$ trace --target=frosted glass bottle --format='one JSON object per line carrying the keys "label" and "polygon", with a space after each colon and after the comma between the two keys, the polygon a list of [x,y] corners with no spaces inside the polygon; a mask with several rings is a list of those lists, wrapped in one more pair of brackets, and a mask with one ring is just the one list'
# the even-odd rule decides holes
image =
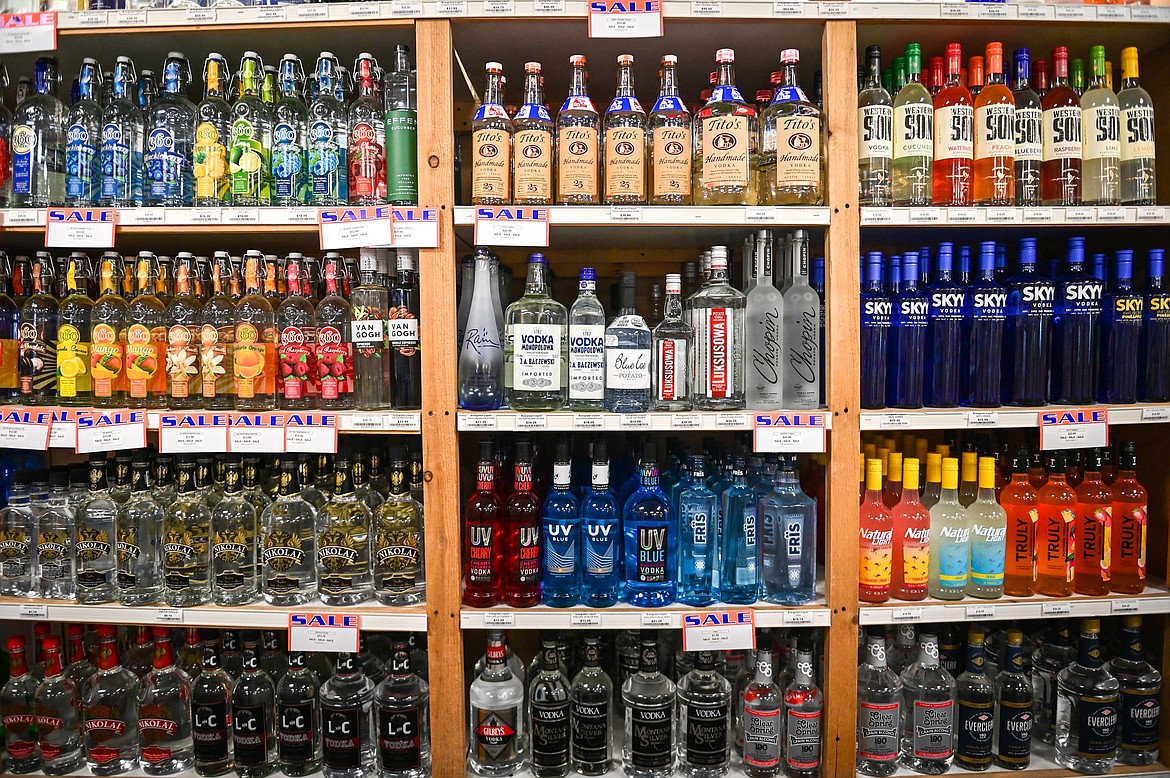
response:
{"label": "frosted glass bottle", "polygon": [[770,236],[767,230],[760,230],[757,237],[755,253],[758,272],[755,284],[747,296],[746,312],[747,330],[747,355],[748,363],[745,367],[746,397],[747,407],[756,410],[773,410],[783,407],[782,389],[783,361],[783,296],[773,283],[773,263]]}
{"label": "frosted glass bottle", "polygon": [[458,387],[460,408],[468,410],[495,410],[501,407],[503,400],[503,357],[502,340],[493,305],[492,259],[487,249],[481,248],[476,250],[474,286],[460,350],[458,369]]}
{"label": "frosted glass bottle", "polygon": [[822,357],[820,346],[820,297],[809,284],[808,232],[804,230],[796,230],[792,241],[791,282],[783,296],[783,372],[782,376],[783,406],[790,409],[816,409],[820,403],[820,368]]}

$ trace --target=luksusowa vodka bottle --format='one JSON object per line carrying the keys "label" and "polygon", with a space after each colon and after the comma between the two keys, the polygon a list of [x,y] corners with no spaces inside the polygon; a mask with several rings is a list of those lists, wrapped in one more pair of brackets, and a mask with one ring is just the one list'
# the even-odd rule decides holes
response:
{"label": "luksusowa vodka bottle", "polygon": [[10,142],[12,158],[12,193],[10,207],[45,207],[64,203],[66,170],[65,165],[67,110],[57,97],[57,88],[61,78],[56,57],[42,57],[37,59],[34,68],[34,93],[18,104],[13,117]]}
{"label": "luksusowa vodka bottle", "polygon": [[1120,189],[1121,203],[1129,205],[1153,205],[1156,201],[1155,140],[1154,124],[1155,118],[1151,98],[1139,82],[1138,53],[1135,47],[1126,47],[1121,51],[1121,62],[1123,85],[1116,97],[1120,107],[1121,157],[1120,170],[1121,182]]}
{"label": "luksusowa vodka bottle", "polygon": [[644,413],[651,409],[651,334],[642,316],[635,311],[637,275],[631,272],[623,272],[619,281],[619,308],[617,315],[605,330],[605,407],[608,411],[622,413]]}
{"label": "luksusowa vodka bottle", "polygon": [[746,461],[741,457],[737,457],[732,470],[733,483],[721,494],[720,531],[719,578],[717,588],[719,598],[725,603],[750,604],[757,600],[759,592],[759,566],[760,546],[758,540],[758,507],[757,496],[746,480]]}
{"label": "luksusowa vodka bottle", "polygon": [[1090,52],[1090,72],[1089,87],[1081,97],[1082,147],[1082,202],[1086,205],[1115,205],[1120,203],[1120,181],[1121,135],[1119,101],[1111,87],[1105,84],[1105,46],[1092,46]]}
{"label": "luksusowa vodka bottle", "polygon": [[586,205],[599,203],[599,184],[600,172],[598,159],[600,118],[588,94],[587,85],[586,56],[573,54],[570,58],[571,76],[569,92],[556,118],[557,190],[556,203]]}
{"label": "luksusowa vodka bottle", "polygon": [[674,736],[674,718],[676,698],[675,684],[660,672],[658,665],[657,634],[655,630],[643,630],[640,637],[639,669],[623,683],[622,698],[625,711],[622,762],[625,775],[643,778],[662,778],[673,775],[676,755]]}
{"label": "luksusowa vodka bottle", "polygon": [[691,203],[691,159],[693,151],[691,116],[679,95],[677,79],[677,56],[668,54],[661,58],[659,95],[647,119],[647,138],[650,154],[648,175],[650,182],[649,202],[653,205],[686,205]]}
{"label": "luksusowa vodka bottle", "polygon": [[609,487],[609,463],[604,441],[594,443],[591,473],[591,490],[581,498],[581,569],[582,589],[581,602],[590,607],[609,607],[617,602],[620,588],[621,546],[619,508]]}
{"label": "luksusowa vodka bottle", "polygon": [[693,390],[695,398],[695,408],[699,410],[728,410],[743,409],[745,401],[744,383],[744,317],[747,296],[730,286],[727,273],[728,251],[725,246],[714,246],[711,250],[711,276],[708,282],[688,300],[691,324],[695,334],[695,352],[692,361]]}
{"label": "luksusowa vodka bottle", "polygon": [[348,146],[346,109],[337,98],[335,89],[340,75],[337,61],[332,52],[320,52],[315,69],[317,93],[309,108],[307,150],[309,181],[308,204],[323,207],[347,204],[348,190],[347,150]]}
{"label": "luksusowa vodka bottle", "polygon": [[821,362],[823,358],[820,341],[820,297],[809,284],[808,232],[804,230],[795,230],[791,244],[791,265],[790,282],[783,295],[783,406],[792,409],[814,409],[820,406]]}
{"label": "luksusowa vodka bottle", "polygon": [[680,773],[691,778],[716,778],[727,774],[731,759],[730,736],[732,721],[732,690],[730,682],[715,670],[716,653],[712,651],[699,651],[694,654],[694,668],[679,680],[677,689],[678,707],[676,740]]}
{"label": "luksusowa vodka bottle", "polygon": [[884,634],[867,634],[863,662],[858,669],[858,717],[856,769],[859,774],[883,778],[894,774],[898,769],[899,745],[899,732],[901,724],[902,684],[897,674],[888,667],[885,638]]}
{"label": "luksusowa vodka bottle", "polygon": [[643,204],[647,201],[646,180],[646,115],[634,92],[633,55],[622,54],[617,57],[618,69],[616,94],[605,113],[602,157],[604,161],[604,187],[603,200],[606,204],[619,205]]}
{"label": "luksusowa vodka bottle", "polygon": [[186,96],[187,86],[191,80],[190,63],[180,52],[170,52],[165,60],[163,72],[163,92],[149,110],[146,124],[144,206],[190,207],[194,197],[192,163],[196,126],[196,107]]}
{"label": "luksusowa vodka bottle", "polygon": [[626,579],[625,600],[636,607],[657,607],[670,604],[675,598],[675,584],[678,524],[674,508],[659,486],[656,446],[648,442],[644,449],[640,467],[640,486],[627,500],[623,509],[623,541]]}
{"label": "luksusowa vodka bottle", "polygon": [[320,697],[323,738],[323,773],[326,778],[359,778],[373,772],[375,753],[375,743],[373,735],[373,704],[374,684],[362,671],[357,653],[337,653],[334,676],[321,686]]}
{"label": "luksusowa vodka bottle", "polygon": [[472,297],[460,347],[458,367],[458,396],[460,408],[468,410],[495,410],[503,406],[504,396],[502,334],[498,326],[493,306],[492,259],[487,248],[477,247],[474,261],[475,269],[473,289],[463,291]]}
{"label": "luksusowa vodka bottle", "polygon": [[692,406],[691,361],[693,354],[693,332],[689,323],[684,320],[683,302],[681,296],[681,278],[679,274],[668,274],[666,278],[666,293],[663,319],[652,331],[653,347],[653,409],[659,411],[679,411],[690,410]]}
{"label": "luksusowa vodka bottle", "polygon": [[143,188],[144,118],[134,95],[136,80],[133,62],[127,57],[118,57],[112,80],[113,100],[104,106],[103,116],[101,158],[102,173],[100,201],[104,207],[133,207],[142,205]]}
{"label": "luksusowa vodka bottle", "polygon": [[1120,683],[1102,664],[1099,618],[1082,619],[1077,659],[1059,673],[1057,680],[1056,741],[1056,761],[1068,769],[1083,773],[1102,774],[1112,770],[1117,754],[1120,693]]}
{"label": "luksusowa vodka bottle", "polygon": [[891,161],[893,153],[892,134],[893,116],[892,97],[883,86],[881,79],[881,47],[875,45],[866,47],[866,72],[864,85],[858,95],[859,156],[859,204],[865,206],[881,206],[890,204]]}
{"label": "luksusowa vodka bottle", "polygon": [[605,385],[605,311],[596,294],[596,275],[593,267],[581,268],[579,282],[579,294],[568,312],[569,370],[569,407],[578,411],[599,411],[604,409]]}
{"label": "luksusowa vodka bottle", "polygon": [[747,406],[754,410],[774,410],[783,407],[783,376],[785,367],[783,356],[783,332],[784,308],[783,295],[773,282],[774,268],[770,235],[767,230],[760,230],[755,241],[755,264],[759,270],[753,287],[746,298],[747,342],[747,356],[750,364],[744,364]]}
{"label": "luksusowa vodka bottle", "polygon": [[570,691],[570,748],[571,764],[574,771],[584,776],[596,776],[606,774],[612,766],[610,744],[610,713],[613,701],[613,683],[609,676],[600,666],[600,638],[596,635],[587,635],[584,639],[584,655],[582,668],[573,679]]}
{"label": "luksusowa vodka bottle", "polygon": [[795,457],[782,457],[778,473],[773,480],[773,490],[762,497],[758,505],[762,560],[761,581],[763,598],[768,602],[796,605],[809,603],[816,595],[816,502],[802,490],[796,471]]}
{"label": "luksusowa vodka bottle", "polygon": [[505,314],[506,325],[504,345],[505,367],[505,396],[509,407],[515,410],[555,410],[564,406],[567,399],[567,312],[564,306],[549,296],[548,265],[544,255],[537,253],[529,256],[525,294],[509,306]]}
{"label": "luksusowa vodka bottle", "polygon": [[78,100],[70,109],[65,152],[66,177],[65,184],[65,204],[75,207],[89,207],[97,204],[100,191],[101,167],[100,149],[101,143],[102,107],[98,101],[102,86],[101,69],[94,59],[84,58],[78,79]]}
{"label": "luksusowa vodka bottle", "polygon": [[373,56],[363,51],[354,62],[354,75],[359,95],[348,108],[348,129],[349,201],[351,205],[366,206],[385,202],[385,138],[384,111],[377,93],[379,86],[377,74],[380,70]]}
{"label": "luksusowa vodka bottle", "polygon": [[708,101],[693,117],[694,145],[692,186],[694,203],[698,205],[754,205],[757,201],[757,146],[759,131],[759,120],[755,110],[747,105],[735,84],[734,67],[735,52],[731,49],[721,49],[716,52],[717,71],[716,84]]}
{"label": "luksusowa vodka bottle", "polygon": [[197,108],[197,118],[193,162],[193,170],[196,206],[220,206],[228,202],[230,183],[228,168],[227,145],[230,139],[232,113],[230,106],[224,98],[228,90],[229,70],[226,58],[212,51],[208,56],[204,66],[204,96]]}
{"label": "luksusowa vodka bottle", "polygon": [[910,43],[906,49],[907,83],[898,92],[893,101],[892,189],[892,203],[896,206],[927,206],[932,202],[933,133],[933,106],[931,94],[921,82],[922,61],[920,43]]}
{"label": "luksusowa vodka bottle", "polygon": [[719,582],[718,558],[720,545],[719,528],[719,497],[706,486],[706,458],[700,454],[690,457],[691,485],[678,495],[679,528],[679,568],[677,578],[679,587],[678,598],[680,602],[693,606],[705,606],[716,602]]}
{"label": "luksusowa vodka bottle", "polygon": [[901,764],[919,773],[935,775],[948,771],[954,758],[954,709],[956,694],[955,680],[939,663],[938,639],[934,634],[921,634],[919,638],[919,651],[917,660],[904,670],[901,676],[903,691],[901,722]]}
{"label": "luksusowa vodka bottle", "polygon": [[271,159],[272,189],[271,203],[275,206],[288,206],[306,203],[308,196],[308,167],[306,155],[308,124],[308,110],[302,98],[302,90],[305,78],[302,63],[295,55],[285,54],[278,67],[278,83],[281,97],[272,109],[273,135]]}
{"label": "luksusowa vodka bottle", "polygon": [[476,775],[493,776],[513,775],[523,769],[526,763],[524,744],[527,733],[523,715],[525,692],[521,679],[514,674],[507,661],[508,652],[505,637],[500,633],[489,636],[484,671],[470,684],[469,695],[468,766]]}
{"label": "luksusowa vodka bottle", "polygon": [[542,514],[542,526],[543,542],[541,551],[543,572],[541,583],[542,603],[556,607],[569,607],[577,604],[580,596],[581,578],[579,566],[581,538],[581,521],[577,497],[570,491],[571,479],[571,467],[568,442],[563,441],[558,444],[553,470],[553,487],[545,497]]}
{"label": "luksusowa vodka bottle", "polygon": [[1145,659],[1141,630],[1141,616],[1127,615],[1122,618],[1122,652],[1109,663],[1109,671],[1121,684],[1121,704],[1119,720],[1119,745],[1117,759],[1121,764],[1138,765],[1153,764],[1158,758],[1158,739],[1160,728],[1160,700],[1162,689],[1162,674]]}
{"label": "luksusowa vodka bottle", "polygon": [[976,500],[967,507],[970,532],[970,573],[966,589],[967,595],[987,599],[993,599],[1003,596],[1006,545],[1006,513],[997,501],[995,489],[996,474],[995,459],[991,457],[980,457],[978,463],[978,490]]}
{"label": "luksusowa vodka bottle", "polygon": [[314,508],[300,496],[301,486],[297,462],[285,460],[281,464],[278,498],[265,509],[260,519],[262,537],[261,544],[261,589],[266,603],[285,607],[303,604],[317,597],[316,550],[316,514]]}

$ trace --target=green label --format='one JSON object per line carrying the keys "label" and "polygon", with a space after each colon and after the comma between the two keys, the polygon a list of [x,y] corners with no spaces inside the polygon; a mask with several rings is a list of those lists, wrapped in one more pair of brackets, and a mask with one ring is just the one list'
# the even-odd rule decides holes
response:
{"label": "green label", "polygon": [[407,109],[394,109],[385,114],[387,201],[418,203],[417,112]]}
{"label": "green label", "polygon": [[251,198],[261,198],[262,183],[264,172],[268,170],[268,150],[264,147],[262,139],[255,137],[255,128],[249,120],[240,118],[234,121],[232,127],[232,141],[229,162],[229,172],[231,180],[231,190],[233,195]]}

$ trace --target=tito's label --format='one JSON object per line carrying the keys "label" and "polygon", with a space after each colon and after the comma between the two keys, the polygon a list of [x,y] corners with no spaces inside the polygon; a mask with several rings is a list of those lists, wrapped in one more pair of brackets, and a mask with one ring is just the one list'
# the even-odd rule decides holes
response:
{"label": "tito's label", "polygon": [[488,198],[497,198],[506,199],[510,190],[511,157],[510,150],[511,141],[506,131],[497,129],[482,129],[473,133],[472,201]]}
{"label": "tito's label", "polygon": [[598,193],[598,131],[591,127],[562,127],[558,133],[557,153],[558,163],[558,198],[562,199],[568,196],[596,198]]}
{"label": "tito's label", "polygon": [[552,133],[542,129],[531,129],[518,131],[514,137],[515,160],[514,167],[514,200],[552,201]]}
{"label": "tito's label", "polygon": [[692,139],[690,129],[683,127],[661,127],[652,132],[651,152],[652,156],[652,198],[674,195],[689,195],[691,188],[691,171]]}
{"label": "tito's label", "polygon": [[749,178],[749,121],[747,116],[719,116],[702,119],[702,147],[700,151],[702,162],[702,184],[705,189],[726,186],[747,186]]}
{"label": "tito's label", "polygon": [[820,118],[811,116],[781,116],[776,119],[776,154],[775,183],[778,188],[799,187],[819,187],[821,178]]}
{"label": "tito's label", "polygon": [[606,198],[623,197],[645,198],[645,131],[640,127],[618,127],[607,129],[605,139],[605,194]]}

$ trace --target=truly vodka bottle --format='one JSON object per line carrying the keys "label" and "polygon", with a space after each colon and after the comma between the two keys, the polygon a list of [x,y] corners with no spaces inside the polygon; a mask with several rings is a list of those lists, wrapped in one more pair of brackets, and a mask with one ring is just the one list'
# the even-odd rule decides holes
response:
{"label": "truly vodka bottle", "polygon": [[674,736],[674,718],[676,698],[675,684],[658,670],[657,633],[653,630],[643,630],[640,637],[639,669],[623,683],[622,696],[625,710],[622,765],[626,775],[641,778],[662,778],[673,775],[676,755]]}
{"label": "truly vodka bottle", "polygon": [[568,361],[569,383],[568,391],[569,407],[578,411],[599,411],[604,409],[605,383],[605,311],[596,294],[596,276],[594,268],[586,267],[580,270],[579,295],[568,311]]}
{"label": "truly vodka bottle", "polygon": [[635,304],[637,275],[631,272],[621,273],[619,284],[619,310],[605,331],[605,406],[607,411],[622,413],[643,413],[650,410],[651,398],[651,334],[642,316],[636,312]]}
{"label": "truly vodka bottle", "polygon": [[261,590],[267,603],[286,607],[300,605],[317,597],[316,548],[316,513],[313,507],[300,496],[301,484],[296,461],[285,460],[281,464],[280,484],[277,500],[265,509],[260,519],[262,537],[261,546]]}
{"label": "truly vodka bottle", "polygon": [[719,526],[720,522],[719,499],[706,485],[706,459],[703,455],[690,456],[691,485],[679,494],[677,505],[679,517],[679,543],[678,598],[680,602],[693,606],[705,606],[715,603],[718,597],[719,577],[718,562],[720,545]]}
{"label": "truly vodka bottle", "polygon": [[678,706],[676,742],[678,751],[677,757],[680,773],[691,778],[716,778],[728,774],[731,758],[730,737],[732,721],[732,690],[730,682],[715,670],[716,653],[712,651],[699,651],[694,654],[694,669],[679,679],[677,690]]}
{"label": "truly vodka bottle", "polygon": [[604,116],[604,133],[601,156],[604,160],[604,182],[603,203],[615,205],[645,204],[647,200],[646,181],[646,154],[647,144],[646,115],[634,92],[633,55],[622,54],[617,57],[618,72],[616,93]]}
{"label": "truly vodka bottle", "polygon": [[468,768],[477,775],[494,776],[512,775],[523,769],[527,762],[524,746],[527,731],[523,715],[525,691],[521,680],[507,664],[507,645],[502,633],[489,636],[484,670],[470,685],[469,696]]}
{"label": "truly vodka bottle", "polygon": [[745,459],[737,457],[732,470],[733,484],[721,493],[720,540],[718,595],[722,602],[736,604],[750,604],[757,601],[760,587],[760,548],[758,533],[758,502],[754,490],[747,485]]}
{"label": "truly vodka bottle", "polygon": [[136,699],[143,771],[148,775],[159,776],[182,772],[193,764],[193,751],[191,705],[191,678],[176,666],[169,627],[153,627],[154,647],[152,669],[142,680]]}
{"label": "truly vodka bottle", "polygon": [[745,343],[744,332],[744,312],[746,305],[746,295],[730,286],[727,273],[728,251],[725,246],[714,246],[711,251],[711,277],[706,285],[697,292],[687,301],[692,327],[695,333],[695,353],[692,361],[694,382],[695,408],[699,410],[735,410],[744,408],[745,401],[743,368]]}
{"label": "truly vodka bottle", "polygon": [[581,500],[580,508],[581,522],[581,554],[582,604],[591,607],[607,607],[616,604],[620,591],[621,548],[619,508],[609,487],[609,464],[604,441],[594,443],[591,479],[591,489]]}
{"label": "truly vodka bottle", "polygon": [[735,84],[734,69],[735,52],[731,49],[721,49],[716,52],[717,72],[716,85],[707,103],[693,117],[693,132],[695,152],[693,158],[693,202],[698,205],[754,205],[757,201],[757,146],[759,131],[759,121],[755,110],[747,105]]}
{"label": "truly vodka bottle", "polygon": [[859,205],[881,206],[890,204],[891,163],[893,152],[892,136],[893,118],[892,97],[881,83],[881,46],[867,46],[865,55],[866,67],[865,81],[858,97],[859,150]]}
{"label": "truly vodka bottle", "polygon": [[116,525],[119,506],[111,497],[106,478],[106,457],[104,452],[94,452],[89,458],[89,489],[75,513],[77,532],[77,599],[79,603],[98,604],[114,601],[117,592],[116,575]]}
{"label": "truly vodka bottle", "polygon": [[563,205],[589,205],[600,203],[599,181],[600,175],[598,156],[600,121],[597,111],[588,95],[587,85],[586,56],[573,54],[570,58],[571,74],[569,93],[556,118],[557,189],[556,202]]}
{"label": "truly vodka bottle", "polygon": [[770,236],[768,230],[759,230],[755,245],[755,264],[759,270],[753,286],[746,299],[747,353],[751,365],[744,364],[747,406],[754,410],[775,410],[783,407],[784,341],[784,296],[773,283],[774,266]]}
{"label": "truly vodka bottle", "polygon": [[583,667],[574,678],[570,690],[570,751],[572,768],[577,773],[587,776],[603,775],[611,769],[612,763],[610,740],[611,721],[610,716],[613,700],[613,684],[611,678],[600,666],[600,640],[597,635],[587,635],[584,639]]}
{"label": "truly vodka bottle", "polygon": [[936,635],[923,633],[919,637],[919,652],[917,660],[902,672],[903,698],[901,717],[901,765],[920,773],[936,775],[948,771],[954,758],[954,708],[956,695],[955,680],[939,663],[938,641]]}
{"label": "truly vodka bottle", "polygon": [[308,167],[306,155],[308,124],[308,110],[302,98],[302,89],[305,79],[302,62],[295,55],[285,54],[278,67],[278,81],[280,92],[280,99],[272,109],[273,135],[271,158],[271,171],[273,186],[271,203],[275,206],[288,206],[306,203],[308,196]]}
{"label": "truly vodka bottle", "polygon": [[677,77],[677,56],[668,54],[662,56],[660,63],[659,95],[647,119],[646,126],[649,151],[649,202],[653,205],[688,205],[691,201],[691,161],[693,147],[690,112],[679,96]]}
{"label": "truly vodka bottle", "polygon": [[57,97],[57,88],[61,78],[56,57],[39,57],[34,66],[34,93],[19,103],[13,115],[10,136],[12,175],[10,207],[45,207],[65,202],[66,153],[68,117],[67,110]]}
{"label": "truly vodka bottle", "polygon": [[128,207],[141,206],[143,201],[144,118],[133,93],[136,80],[133,62],[127,57],[118,57],[113,74],[113,100],[104,107],[103,118],[101,156],[102,175],[100,202],[105,207]]}
{"label": "truly vodka bottle", "polygon": [[65,151],[65,204],[74,207],[89,207],[97,204],[100,192],[101,168],[100,148],[101,144],[102,108],[98,101],[102,86],[101,69],[94,59],[84,58],[78,79],[79,93],[77,102],[70,108]]}
{"label": "truly vodka bottle", "polygon": [[784,407],[794,409],[812,409],[820,406],[821,363],[823,358],[820,340],[820,297],[809,284],[808,232],[804,230],[795,230],[791,247],[791,278],[783,296],[783,369],[782,378]]}
{"label": "truly vodka bottle", "polygon": [[357,654],[337,653],[334,676],[320,687],[320,700],[323,737],[323,775],[327,778],[358,778],[372,773],[375,756],[375,743],[373,735],[373,706],[374,684],[362,671]]}
{"label": "truly vodka bottle", "polygon": [[505,370],[505,395],[508,406],[515,410],[555,410],[565,405],[567,397],[567,339],[566,332],[567,312],[564,306],[549,296],[548,265],[544,255],[537,253],[529,256],[527,281],[524,296],[509,306],[505,314],[506,326],[504,342]]}
{"label": "truly vodka bottle", "polygon": [[347,114],[344,106],[337,98],[335,90],[340,76],[338,62],[331,52],[323,51],[318,57],[314,77],[318,92],[309,107],[307,149],[309,181],[308,204],[318,207],[343,206],[348,201],[347,134]]}
{"label": "truly vodka bottle", "polygon": [[[216,630],[203,630],[203,653],[201,671],[192,681],[190,703],[192,722],[193,756],[195,771],[199,776],[217,776],[229,772],[233,767],[231,744],[232,681],[220,664],[218,640],[220,633]],[[286,772],[291,776],[296,773]]]}
{"label": "truly vodka bottle", "polygon": [[192,205],[194,193],[192,163],[194,149],[197,117],[196,107],[185,95],[191,77],[190,64],[180,52],[170,52],[165,60],[163,72],[163,92],[150,108],[146,120],[144,206],[188,207]]}
{"label": "truly vodka bottle", "polygon": [[622,512],[623,541],[625,565],[625,600],[636,607],[658,607],[674,602],[676,590],[676,565],[678,524],[674,508],[660,488],[656,446],[648,442],[644,448],[640,469],[640,487],[627,499]]}
{"label": "truly vodka bottle", "polygon": [[807,604],[816,596],[816,502],[802,490],[796,471],[795,457],[782,457],[779,471],[773,482],[773,490],[762,497],[758,504],[762,560],[761,582],[763,599],[769,602],[793,605]]}
{"label": "truly vodka bottle", "polygon": [[577,604],[580,596],[581,576],[579,566],[581,538],[581,522],[577,497],[570,491],[571,467],[568,442],[559,442],[553,468],[553,487],[545,497],[542,514],[542,561],[543,573],[541,583],[542,602],[553,607],[569,607]]}
{"label": "truly vodka bottle", "polygon": [[694,334],[689,323],[684,318],[685,314],[681,294],[681,278],[679,274],[667,274],[665,287],[666,291],[662,321],[653,329],[653,391],[652,408],[657,411],[681,411],[690,410],[692,406],[691,362],[694,349]]}
{"label": "truly vodka bottle", "polygon": [[1056,761],[1068,769],[1083,773],[1100,774],[1109,772],[1115,763],[1117,752],[1120,692],[1120,682],[1103,666],[1100,642],[1100,620],[1095,618],[1082,619],[1077,659],[1059,673],[1057,680],[1056,737]]}
{"label": "truly vodka bottle", "polygon": [[349,203],[358,206],[374,205],[385,202],[386,189],[385,148],[385,118],[383,106],[376,93],[380,86],[377,74],[380,70],[373,56],[363,52],[355,60],[354,73],[359,95],[348,108],[348,129]]}
{"label": "truly vodka bottle", "polygon": [[162,554],[164,509],[152,498],[150,464],[145,451],[137,451],[131,466],[130,496],[117,517],[117,551],[118,569],[117,576],[119,600],[122,605],[145,605],[159,602],[163,595],[163,563]]}
{"label": "truly vodka bottle", "polygon": [[1121,118],[1121,131],[1120,196],[1122,204],[1151,205],[1156,202],[1155,139],[1155,116],[1150,95],[1139,83],[1138,54],[1136,47],[1126,47],[1121,51],[1122,88],[1117,94]]}
{"label": "truly vodka bottle", "polygon": [[896,673],[888,666],[884,634],[867,634],[862,665],[858,669],[858,722],[856,771],[862,775],[883,777],[892,775],[898,770],[899,732],[901,724],[902,682]]}

